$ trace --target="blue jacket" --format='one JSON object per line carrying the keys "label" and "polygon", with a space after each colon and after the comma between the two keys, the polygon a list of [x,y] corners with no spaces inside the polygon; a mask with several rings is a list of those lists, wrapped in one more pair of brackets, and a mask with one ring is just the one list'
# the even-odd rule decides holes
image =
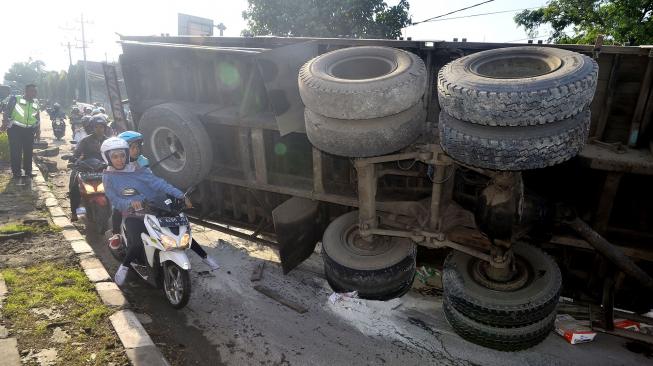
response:
{"label": "blue jacket", "polygon": [[[135,200],[140,201],[164,201],[167,193],[179,199],[185,198],[183,192],[153,174],[150,169],[144,168],[137,168],[135,169],[125,169],[125,171],[112,170],[106,169],[103,174],[103,184],[105,189],[105,193],[114,208],[124,212],[131,206],[130,202]],[[128,188],[133,188],[140,194],[125,197],[121,193]]]}

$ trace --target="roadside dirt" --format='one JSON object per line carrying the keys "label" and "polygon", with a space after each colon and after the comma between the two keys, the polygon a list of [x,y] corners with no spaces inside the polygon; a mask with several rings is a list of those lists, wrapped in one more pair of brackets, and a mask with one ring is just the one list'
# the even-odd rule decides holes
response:
{"label": "roadside dirt", "polygon": [[45,203],[30,185],[10,180],[11,173],[7,163],[0,163],[0,201],[2,205],[0,212],[0,268],[9,292],[4,301],[0,322],[7,328],[8,335],[17,339],[22,365],[124,365],[128,363],[124,350],[108,319],[113,311],[101,303],[93,284],[88,281],[68,243],[60,232],[60,228],[52,225]]}
{"label": "roadside dirt", "polygon": [[[15,239],[0,239],[0,268],[24,266],[28,266],[40,261],[55,260],[62,260],[70,257],[72,251],[60,234],[46,231],[40,235],[28,235]],[[19,186],[10,181],[11,172],[6,162],[0,162],[0,200],[2,204],[0,208],[0,226],[13,223],[21,223],[25,219],[39,219],[44,220],[49,217],[44,202],[38,199],[37,194],[31,190],[29,186]]]}

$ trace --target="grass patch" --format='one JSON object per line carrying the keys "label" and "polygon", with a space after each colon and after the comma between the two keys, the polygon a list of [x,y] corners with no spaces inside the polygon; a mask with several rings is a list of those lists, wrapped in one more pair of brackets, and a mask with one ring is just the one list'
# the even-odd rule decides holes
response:
{"label": "grass patch", "polygon": [[[4,305],[3,312],[10,328],[18,337],[19,349],[39,349],[55,347],[58,353],[57,365],[105,365],[110,362],[121,365],[128,362],[108,319],[113,311],[103,304],[96,293],[94,285],[87,279],[83,271],[75,266],[58,263],[42,263],[29,268],[7,269],[1,272],[9,290]],[[64,343],[56,343],[51,339],[53,328],[60,327],[70,335],[71,339]],[[93,361],[88,357],[92,354],[96,355]],[[43,314],[44,309],[54,315]],[[74,347],[71,343],[79,344]]]}
{"label": "grass patch", "polygon": [[8,136],[6,132],[2,132],[4,133],[0,133],[0,161],[9,161],[10,158],[9,153],[9,145]]}
{"label": "grass patch", "polygon": [[60,232],[63,230],[61,228],[55,225],[27,225],[15,223],[11,223],[0,226],[0,234],[6,234],[20,232],[25,232],[31,234],[44,234]]}

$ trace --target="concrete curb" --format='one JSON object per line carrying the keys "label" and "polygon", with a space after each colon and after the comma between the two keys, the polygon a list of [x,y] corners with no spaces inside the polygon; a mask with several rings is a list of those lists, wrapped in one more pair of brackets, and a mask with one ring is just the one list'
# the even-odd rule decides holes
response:
{"label": "concrete curb", "polygon": [[[45,200],[45,205],[48,209],[53,223],[63,229],[62,234],[68,241],[80,261],[81,266],[89,280],[94,283],[99,296],[104,304],[110,307],[120,309],[109,318],[126,351],[127,356],[133,365],[138,366],[169,366],[168,362],[160,351],[155,345],[138,319],[132,311],[121,309],[129,305],[118,286],[112,281],[110,276],[95,254],[91,246],[86,242],[84,237],[75,227],[60,207],[56,198],[48,186],[41,172],[36,164],[33,164],[33,171],[38,173],[33,179],[32,190],[38,193],[40,199]],[[0,284],[1,291],[4,280]]]}
{"label": "concrete curb", "polygon": [[[7,329],[2,325],[0,325],[0,366],[21,366],[20,356],[18,351],[16,338],[8,337]],[[0,273],[0,308],[1,310],[8,291],[3,277]],[[3,317],[0,314],[0,319]]]}

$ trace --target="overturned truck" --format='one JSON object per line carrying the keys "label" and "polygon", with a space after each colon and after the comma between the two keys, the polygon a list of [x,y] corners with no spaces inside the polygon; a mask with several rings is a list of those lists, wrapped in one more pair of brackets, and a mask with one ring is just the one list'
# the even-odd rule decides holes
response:
{"label": "overturned truck", "polygon": [[[245,237],[278,247],[284,272],[290,271],[310,255],[320,240],[326,278],[335,291],[357,290],[362,297],[382,300],[402,296],[412,285],[420,252],[429,257],[443,248],[453,249],[445,259],[442,273],[444,314],[455,330],[468,340],[501,350],[518,350],[537,344],[551,331],[560,293],[579,301],[604,305],[597,325],[611,332],[614,305],[638,312],[650,309],[653,218],[651,214],[653,161],[649,148],[653,105],[653,55],[648,48],[570,45],[566,46],[377,40],[283,38],[122,37],[121,65],[134,123],[125,127],[141,130],[145,137],[145,154],[158,163],[153,170],[181,188],[196,185],[194,220],[234,235],[246,235],[223,224],[239,226],[254,231]],[[267,241],[262,234],[274,235],[275,241]]]}

